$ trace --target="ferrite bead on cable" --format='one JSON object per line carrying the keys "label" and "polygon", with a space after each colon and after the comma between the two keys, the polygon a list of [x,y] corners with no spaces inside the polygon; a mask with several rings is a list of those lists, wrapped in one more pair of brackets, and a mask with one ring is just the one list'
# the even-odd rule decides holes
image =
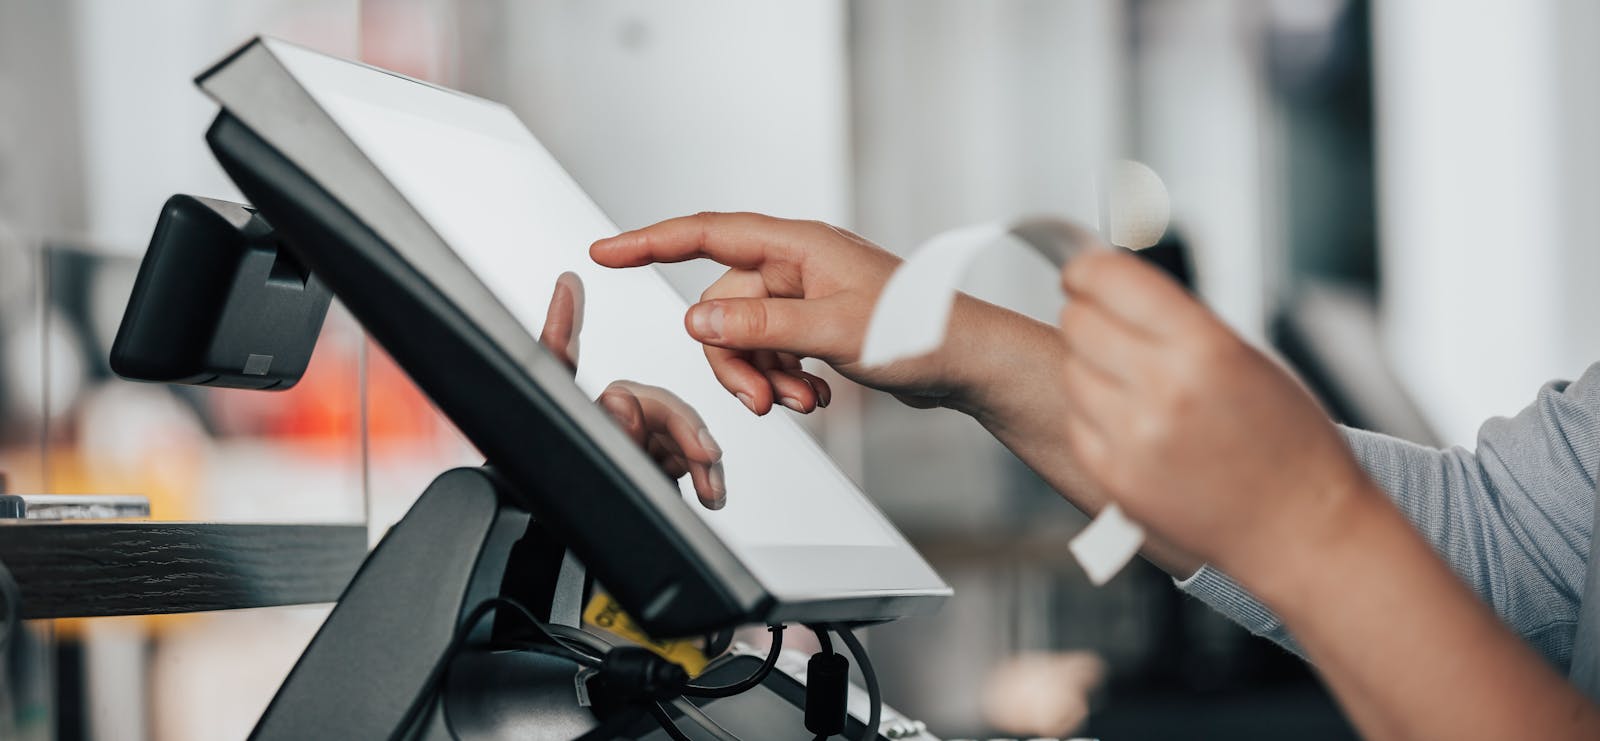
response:
{"label": "ferrite bead on cable", "polygon": [[805,728],[812,733],[824,736],[843,734],[846,725],[848,701],[849,661],[844,655],[832,653],[820,654],[811,657],[808,663],[806,682]]}
{"label": "ferrite bead on cable", "polygon": [[644,648],[625,646],[612,649],[605,656],[599,669],[600,675],[607,687],[625,697],[648,697],[658,699],[668,699],[679,695],[689,680],[688,674],[682,667],[663,658]]}

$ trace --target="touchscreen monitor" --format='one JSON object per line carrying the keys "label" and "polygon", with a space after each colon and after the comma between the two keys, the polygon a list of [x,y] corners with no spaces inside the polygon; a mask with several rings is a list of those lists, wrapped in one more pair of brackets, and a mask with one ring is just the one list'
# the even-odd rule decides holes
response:
{"label": "touchscreen monitor", "polygon": [[[913,548],[782,407],[758,418],[716,382],[700,347],[682,327],[686,304],[653,267],[613,271],[590,262],[588,245],[618,230],[511,111],[503,105],[270,39],[259,39],[229,57],[197,81],[224,108],[211,140],[229,173],[312,267],[491,460],[527,492],[530,509],[562,528],[602,583],[622,582],[643,622],[695,628],[691,605],[665,606],[690,594],[730,601],[742,621],[882,619],[931,610],[950,591]],[[591,400],[618,379],[667,390],[696,410],[722,450],[727,504],[715,511],[698,504],[688,476],[670,483]],[[576,376],[536,343],[558,276],[575,273],[583,281],[583,313]],[[506,403],[468,397],[489,389],[485,367],[506,378]],[[555,490],[581,468],[586,491]],[[639,574],[668,567],[681,573],[642,578]],[[440,315],[452,329],[423,330]],[[692,589],[695,578],[711,582],[709,591]],[[627,533],[652,536],[647,548]],[[544,427],[527,428],[536,413]]]}

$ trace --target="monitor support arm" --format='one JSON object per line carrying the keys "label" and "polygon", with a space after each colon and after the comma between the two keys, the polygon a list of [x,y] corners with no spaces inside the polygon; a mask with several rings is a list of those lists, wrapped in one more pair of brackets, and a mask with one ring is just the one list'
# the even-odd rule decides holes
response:
{"label": "monitor support arm", "polygon": [[568,659],[536,651],[465,651],[454,658],[446,655],[458,629],[472,629],[469,645],[525,638],[513,632],[523,627],[512,612],[500,612],[476,627],[461,623],[482,600],[506,595],[530,607],[539,618],[576,626],[584,589],[583,569],[510,496],[503,481],[489,468],[460,468],[440,474],[371,553],[276,694],[249,738],[260,741],[318,738],[497,738],[575,738],[596,725],[594,714],[578,704],[574,679],[580,667]]}
{"label": "monitor support arm", "polygon": [[[535,523],[507,483],[490,468],[464,468],[440,474],[369,555],[259,721],[251,737],[260,740],[319,738],[493,738],[497,732],[516,732],[519,738],[573,738],[595,725],[594,715],[576,701],[575,662],[538,651],[503,652],[474,647],[534,640],[517,616],[497,612],[481,625],[461,625],[486,598],[512,598],[546,623],[578,626],[586,587],[584,571],[559,539]],[[144,381],[273,390],[294,386],[311,357],[332,293],[284,249],[279,234],[248,206],[177,194],[164,205],[110,357],[119,375]],[[472,629],[464,650],[448,656],[459,630]],[[535,713],[541,731],[530,731]]]}

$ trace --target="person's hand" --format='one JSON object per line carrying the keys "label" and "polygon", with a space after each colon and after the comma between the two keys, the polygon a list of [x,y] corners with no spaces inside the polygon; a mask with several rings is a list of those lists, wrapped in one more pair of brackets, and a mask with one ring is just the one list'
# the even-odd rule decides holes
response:
{"label": "person's hand", "polygon": [[718,381],[758,415],[766,414],[777,403],[804,414],[829,403],[833,392],[825,381],[800,369],[800,358],[813,357],[828,363],[848,379],[893,393],[912,406],[933,406],[955,391],[944,359],[936,356],[897,363],[884,368],[863,368],[857,361],[867,322],[885,282],[901,261],[894,255],[847,231],[820,222],[788,220],[748,213],[704,213],[663,222],[593,243],[590,256],[598,263],[615,269],[706,258],[732,268],[711,286],[685,316],[688,333],[702,344]]}
{"label": "person's hand", "polygon": [[[721,460],[722,452],[703,420],[691,406],[666,389],[627,381],[614,381],[600,395],[596,402],[651,456],[663,473],[675,480],[689,474],[699,500],[709,509],[720,509],[726,502],[726,487]],[[579,340],[583,317],[584,292],[581,279],[568,271],[558,278],[539,341],[574,373],[579,361]]]}
{"label": "person's hand", "polygon": [[725,505],[727,494],[722,462],[722,452],[705,423],[693,408],[676,395],[662,388],[628,381],[614,381],[596,399],[601,407],[621,425],[634,441],[648,452],[667,476],[675,480],[687,473],[702,504],[711,510],[721,509]]}
{"label": "person's hand", "polygon": [[1169,278],[1130,254],[1107,251],[1084,254],[1067,265],[1061,278],[1069,299],[1059,318],[1068,353],[1061,375],[1069,407],[1068,442],[1083,469],[1137,520],[1179,546],[1232,572],[1270,563],[1287,540],[1310,538],[1322,525],[1335,525],[1349,502],[1374,491],[1332,423],[1310,394],[1281,367],[1242,340]]}
{"label": "person's hand", "polygon": [[580,337],[584,315],[585,291],[581,280],[575,273],[565,272],[558,277],[554,287],[539,342],[575,374],[577,369],[580,350]]}

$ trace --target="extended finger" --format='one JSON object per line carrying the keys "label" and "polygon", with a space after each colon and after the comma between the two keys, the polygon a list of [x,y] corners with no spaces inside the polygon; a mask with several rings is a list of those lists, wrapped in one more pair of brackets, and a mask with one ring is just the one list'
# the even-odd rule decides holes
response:
{"label": "extended finger", "polygon": [[775,402],[776,395],[766,375],[751,363],[752,353],[706,345],[702,348],[717,381],[756,415],[760,416],[768,413]]}
{"label": "extended finger", "polygon": [[569,271],[559,276],[554,287],[539,341],[570,369],[576,370],[579,354],[579,343],[584,311],[584,291],[582,281],[576,274]]}
{"label": "extended finger", "polygon": [[665,475],[674,480],[680,478],[688,472],[688,461],[674,448],[668,445],[669,438],[661,434],[652,434],[646,448],[655,462]]}
{"label": "extended finger", "polygon": [[[836,295],[824,298],[807,299],[787,298],[719,298],[695,304],[686,314],[685,325],[691,336],[703,343],[731,349],[768,350],[829,360],[847,355],[853,343],[843,328],[853,324],[845,314],[858,310]],[[858,336],[853,345],[860,345]]]}
{"label": "extended finger", "polygon": [[697,499],[708,509],[717,510],[725,506],[727,494],[723,465],[720,460],[710,464],[690,459],[681,448],[678,440],[663,433],[656,433],[653,442],[671,458],[682,465],[690,477]]}
{"label": "extended finger", "polygon": [[798,245],[815,240],[820,234],[819,225],[814,222],[795,221],[750,213],[705,213],[671,219],[595,242],[590,249],[591,259],[608,267],[632,267],[661,262],[679,262],[700,258],[708,258],[730,267],[752,269],[771,259],[791,256]]}
{"label": "extended finger", "polygon": [[1130,390],[1074,353],[1069,353],[1062,367],[1063,397],[1068,405],[1070,417],[1099,431],[1103,438],[1125,411],[1124,396]]}
{"label": "extended finger", "polygon": [[604,391],[597,400],[599,404],[618,425],[641,447],[646,447],[648,439],[644,412],[638,398],[627,388],[613,384]]}
{"label": "extended finger", "polygon": [[1059,320],[1064,340],[1069,350],[1076,356],[1119,383],[1127,384],[1136,383],[1150,363],[1160,362],[1157,347],[1148,336],[1112,316],[1106,309],[1095,303],[1087,301],[1069,301],[1060,313]]}
{"label": "extended finger", "polygon": [[1204,307],[1167,275],[1130,253],[1116,250],[1097,250],[1082,254],[1068,263],[1062,273],[1062,284],[1071,300],[1090,301],[1104,308],[1118,319],[1151,336],[1170,336],[1188,331],[1195,320],[1208,315]]}
{"label": "extended finger", "polygon": [[726,505],[727,493],[723,464],[719,461],[709,465],[702,463],[689,461],[689,474],[698,498],[705,507],[714,510],[722,509]]}
{"label": "extended finger", "polygon": [[627,388],[638,401],[643,414],[645,426],[650,432],[667,436],[670,442],[690,461],[711,464],[721,459],[722,451],[703,420],[694,408],[667,389],[620,380],[612,385]]}

